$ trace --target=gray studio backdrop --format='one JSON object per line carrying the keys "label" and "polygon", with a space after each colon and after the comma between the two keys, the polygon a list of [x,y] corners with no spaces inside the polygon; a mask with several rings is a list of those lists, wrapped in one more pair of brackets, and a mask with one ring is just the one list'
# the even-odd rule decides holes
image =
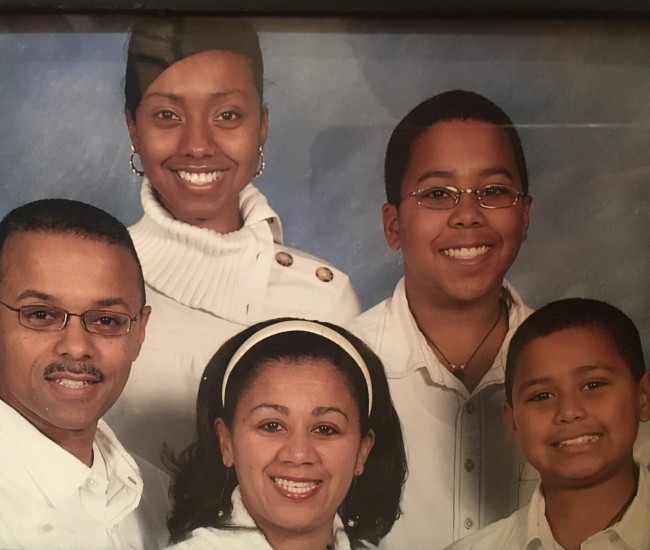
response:
{"label": "gray studio backdrop", "polygon": [[[533,206],[530,236],[509,276],[533,308],[558,297],[581,295],[606,299],[626,310],[641,327],[646,353],[650,352],[650,311],[648,298],[650,177],[650,21],[563,20],[343,19],[269,17],[252,19],[260,33],[266,68],[266,101],[272,118],[266,153],[268,169],[258,183],[282,217],[287,243],[325,258],[350,273],[366,308],[389,295],[401,272],[400,257],[384,244],[379,213],[383,199],[382,158],[391,129],[408,110],[430,95],[452,88],[474,89],[499,103],[520,127],[529,166]],[[98,204],[130,225],[140,217],[139,180],[128,171],[129,142],[122,114],[122,90],[127,32],[132,19],[125,16],[6,16],[0,18],[0,170],[0,216],[27,200],[60,195]]]}

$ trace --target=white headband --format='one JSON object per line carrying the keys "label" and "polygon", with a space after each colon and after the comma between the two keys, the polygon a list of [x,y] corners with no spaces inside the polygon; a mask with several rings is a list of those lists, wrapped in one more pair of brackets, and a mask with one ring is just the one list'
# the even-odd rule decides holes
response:
{"label": "white headband", "polygon": [[274,335],[294,331],[312,333],[320,336],[334,343],[347,353],[356,363],[364,377],[366,383],[368,396],[368,416],[371,412],[373,397],[371,378],[366,364],[357,350],[344,336],[328,327],[315,322],[303,320],[286,320],[267,326],[253,334],[237,350],[229,362],[224,375],[222,386],[222,405],[225,405],[226,389],[230,375],[241,359],[250,349],[258,343]]}

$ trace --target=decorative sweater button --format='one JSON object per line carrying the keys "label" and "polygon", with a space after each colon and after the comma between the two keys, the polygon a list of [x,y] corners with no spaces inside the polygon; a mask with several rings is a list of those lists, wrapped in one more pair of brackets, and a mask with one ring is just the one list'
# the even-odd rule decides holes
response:
{"label": "decorative sweater button", "polygon": [[475,464],[473,460],[469,459],[468,458],[465,462],[465,465],[464,465],[467,472],[470,472],[474,470]]}
{"label": "decorative sweater button", "polygon": [[315,273],[317,278],[321,281],[324,282],[329,282],[333,279],[334,275],[331,269],[330,269],[326,267],[321,267],[317,268]]}
{"label": "decorative sweater button", "polygon": [[282,266],[287,267],[292,265],[294,260],[292,255],[287,252],[281,251],[276,253],[275,258],[276,262]]}
{"label": "decorative sweater button", "polygon": [[470,518],[466,518],[464,521],[464,527],[469,530],[470,529],[474,526],[474,523],[472,519]]}

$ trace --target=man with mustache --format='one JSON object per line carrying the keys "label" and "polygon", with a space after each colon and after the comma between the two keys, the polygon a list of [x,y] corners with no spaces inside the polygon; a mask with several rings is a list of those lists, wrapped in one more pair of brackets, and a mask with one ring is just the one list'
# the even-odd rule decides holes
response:
{"label": "man with mustache", "polygon": [[146,463],[137,463],[124,449],[101,418],[119,397],[144,338],[150,308],[146,306],[142,271],[128,231],[120,222],[102,210],[80,202],[61,199],[49,199],[31,202],[12,211],[0,223],[0,548],[47,548],[70,549],[127,548],[150,549],[162,547],[166,541],[165,519],[167,508],[165,475]]}

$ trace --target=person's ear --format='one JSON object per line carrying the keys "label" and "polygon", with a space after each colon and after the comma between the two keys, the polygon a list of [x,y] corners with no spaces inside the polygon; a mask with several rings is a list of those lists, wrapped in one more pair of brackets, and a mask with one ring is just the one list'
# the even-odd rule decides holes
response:
{"label": "person's ear", "polygon": [[140,350],[145,338],[146,331],[146,327],[152,310],[151,306],[146,305],[142,310],[140,316],[140,320],[137,327],[137,354],[139,354]]}
{"label": "person's ear", "polygon": [[263,104],[261,115],[260,129],[258,138],[259,146],[264,146],[267,138],[269,125],[269,115],[268,108]]}
{"label": "person's ear", "polygon": [[397,206],[386,202],[382,207],[382,220],[385,238],[389,247],[393,250],[399,250],[401,247],[399,232],[399,210]]}
{"label": "person's ear", "polygon": [[373,430],[371,429],[361,441],[360,447],[357,455],[357,459],[355,467],[355,475],[358,476],[362,474],[364,470],[364,466],[370,452],[374,444],[375,439],[375,435]]}
{"label": "person's ear", "polygon": [[638,384],[639,400],[640,420],[644,422],[650,420],[650,371],[646,371],[642,377]]}
{"label": "person's ear", "polygon": [[505,400],[502,405],[502,413],[503,419],[509,432],[517,444],[519,442],[519,435],[515,421],[513,407]]}
{"label": "person's ear", "polygon": [[522,236],[521,241],[522,243],[526,241],[527,237],[530,219],[530,212],[533,200],[531,196],[526,196],[522,198],[523,202],[523,214]]}
{"label": "person's ear", "polygon": [[136,151],[139,151],[139,140],[137,126],[135,118],[135,115],[131,113],[128,109],[125,109],[125,118],[127,127],[131,142],[134,147]]}
{"label": "person's ear", "polygon": [[233,466],[234,462],[234,459],[231,430],[230,429],[221,418],[215,420],[214,426],[216,435],[219,441],[223,464],[228,468]]}

